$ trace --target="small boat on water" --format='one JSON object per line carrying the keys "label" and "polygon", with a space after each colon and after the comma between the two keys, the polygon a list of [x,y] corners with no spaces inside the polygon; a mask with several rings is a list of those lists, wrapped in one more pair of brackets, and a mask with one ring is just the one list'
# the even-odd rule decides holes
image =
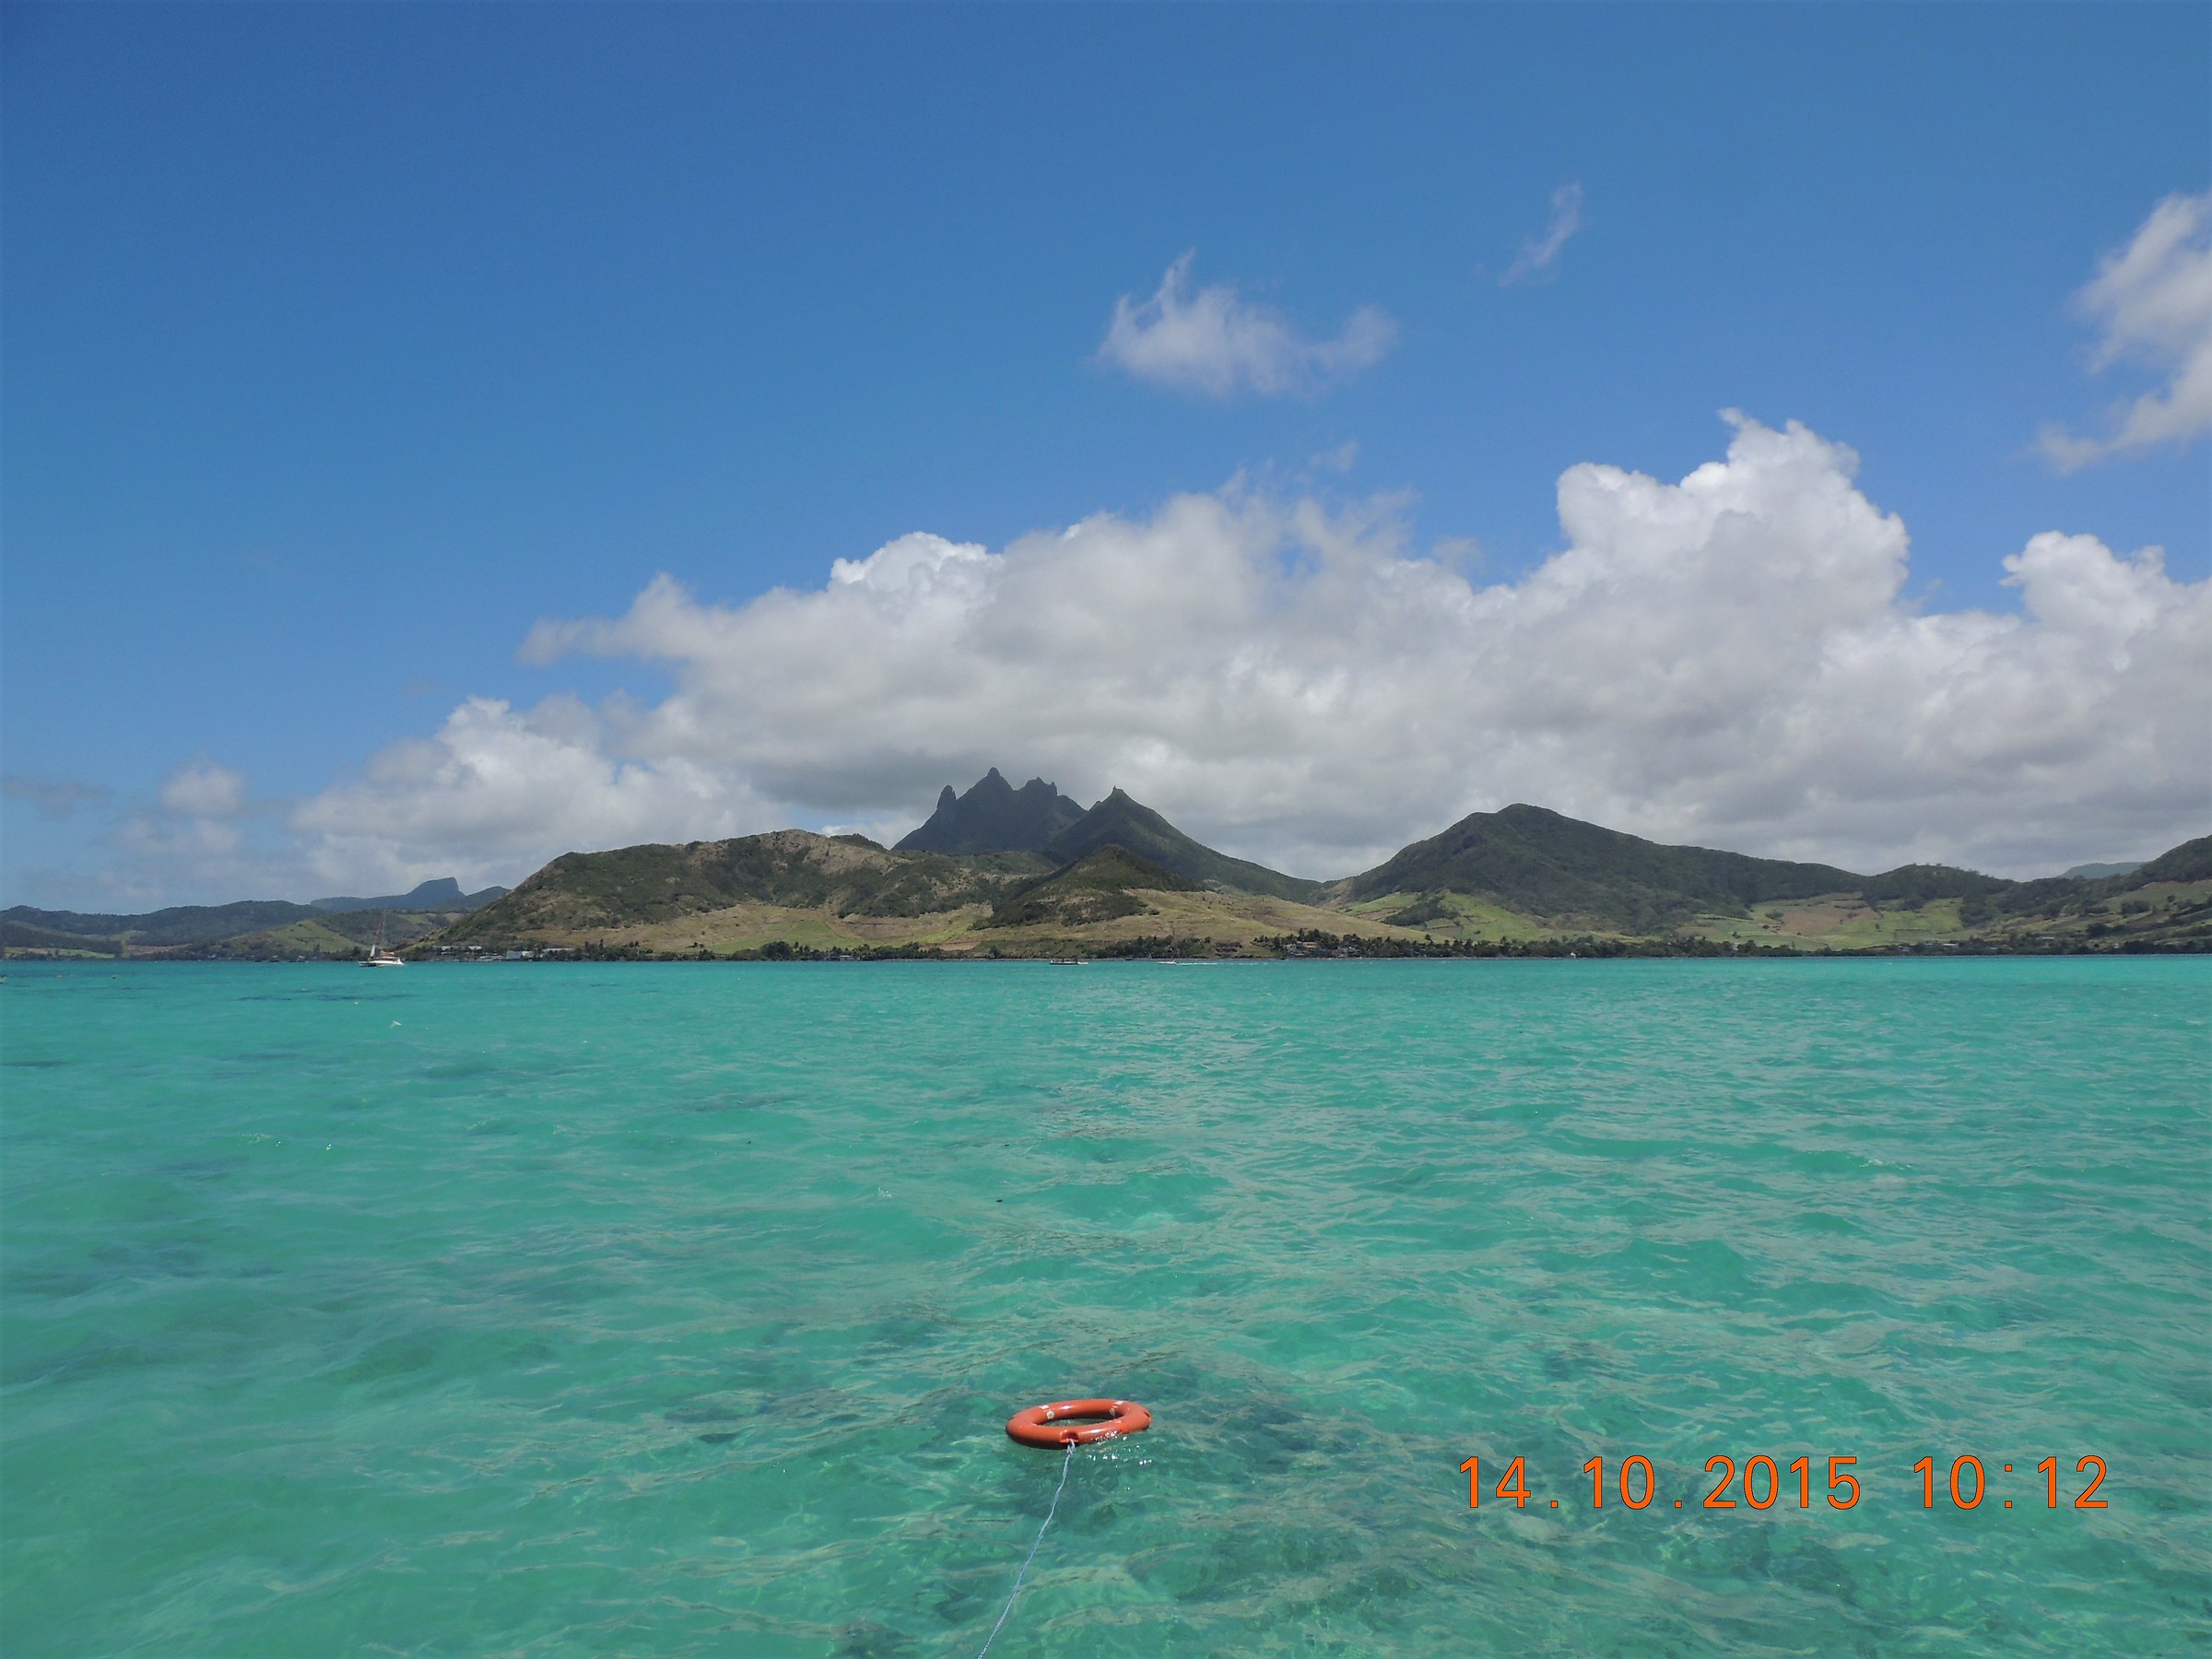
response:
{"label": "small boat on water", "polygon": [[371,968],[400,968],[406,965],[405,959],[395,953],[386,950],[383,946],[384,917],[381,913],[376,938],[368,956],[361,965]]}

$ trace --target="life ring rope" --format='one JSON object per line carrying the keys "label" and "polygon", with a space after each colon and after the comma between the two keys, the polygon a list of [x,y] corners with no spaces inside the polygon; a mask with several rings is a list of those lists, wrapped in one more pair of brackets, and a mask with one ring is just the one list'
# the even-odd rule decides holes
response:
{"label": "life ring rope", "polygon": [[977,1659],[985,1659],[995,1638],[1010,1615],[1025,1578],[1054,1515],[1073,1464],[1076,1446],[1072,1441],[1066,1446],[1059,1481],[1043,1521],[1016,1578],[1006,1602],[977,1655]]}

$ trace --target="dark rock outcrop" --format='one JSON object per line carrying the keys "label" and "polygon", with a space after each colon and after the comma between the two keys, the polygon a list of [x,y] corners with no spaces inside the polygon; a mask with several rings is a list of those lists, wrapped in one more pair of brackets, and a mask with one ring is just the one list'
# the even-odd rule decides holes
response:
{"label": "dark rock outcrop", "polygon": [[994,766],[962,796],[947,785],[930,819],[895,844],[898,851],[965,854],[1040,850],[1085,815],[1081,806],[1049,782],[1035,777],[1018,790],[1010,786]]}

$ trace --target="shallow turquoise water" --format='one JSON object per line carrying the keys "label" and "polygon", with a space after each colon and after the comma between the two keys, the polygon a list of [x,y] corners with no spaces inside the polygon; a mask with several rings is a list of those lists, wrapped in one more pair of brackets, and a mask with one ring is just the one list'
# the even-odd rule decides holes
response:
{"label": "shallow turquoise water", "polygon": [[[1155,1430],[1082,1453],[995,1654],[2182,1653],[2212,1644],[2211,971],[2196,961],[1903,961],[1038,966],[309,968],[11,968],[1,995],[0,1649],[10,1654],[974,1654],[1042,1520],[1061,1461],[1003,1437],[1015,1406],[1066,1394],[1124,1394],[1154,1407]],[[1704,1511],[1707,1457],[1856,1455],[1857,1507],[1797,1509]],[[1657,1466],[1658,1501],[1591,1512],[1584,1460],[1638,1453]],[[1518,1453],[1534,1497],[1469,1508],[1462,1459],[1481,1455],[1488,1488]],[[1988,1465],[1990,1497],[1959,1512],[1942,1479],[1963,1453]],[[2083,1454],[2105,1458],[2107,1510],[2072,1509]],[[2064,1475],[2055,1512],[2032,1465],[2053,1454]],[[1937,1508],[1921,1508],[1921,1456],[1938,1458]]]}

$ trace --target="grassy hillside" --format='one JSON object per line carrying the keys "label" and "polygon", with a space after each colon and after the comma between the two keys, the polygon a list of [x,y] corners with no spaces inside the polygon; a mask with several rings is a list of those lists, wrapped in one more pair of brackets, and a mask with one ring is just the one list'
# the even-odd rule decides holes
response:
{"label": "grassy hillside", "polygon": [[2129,872],[2110,878],[2112,892],[2130,891],[2166,883],[2190,883],[2212,880],[2212,835],[2189,841]]}
{"label": "grassy hillside", "polygon": [[1221,954],[1260,950],[1262,940],[1324,925],[1365,937],[1415,940],[1418,935],[1371,918],[1349,918],[1272,895],[1215,890],[1117,845],[1094,849],[1056,869],[1034,853],[963,856],[889,851],[856,837],[831,838],[794,830],[721,842],[641,847],[558,858],[486,910],[457,919],[415,954],[564,947],[592,955],[708,957],[903,950],[945,955]]}
{"label": "grassy hillside", "polygon": [[2212,839],[2191,841],[2146,865],[2098,880],[2054,877],[2022,883],[1944,865],[1914,865],[1869,877],[1830,866],[1653,843],[1534,807],[1516,806],[1496,814],[1476,815],[1345,884],[1342,902],[1355,912],[1453,938],[1529,939],[1585,929],[1613,938],[1666,938],[1791,950],[2200,948],[2208,935],[2201,900],[2212,890]]}
{"label": "grassy hillside", "polygon": [[1188,880],[1209,886],[1312,903],[1322,896],[1326,884],[1288,876],[1218,853],[1182,832],[1157,812],[1137,803],[1118,788],[1044,847],[1046,857],[1065,865],[1108,846],[1116,846]]}
{"label": "grassy hillside", "polygon": [[[915,917],[891,918],[747,903],[650,924],[542,932],[497,941],[485,948],[566,947],[588,957],[660,957],[695,959],[765,956],[913,953],[949,959],[1143,955],[1195,956],[1276,954],[1266,941],[1316,928],[1377,941],[1418,942],[1419,934],[1275,898],[1203,889],[1171,877],[1175,886],[1153,889],[1107,884],[1091,912],[1079,891],[1061,888],[1033,912],[979,904]],[[411,954],[427,957],[450,945],[450,936],[439,935]]]}
{"label": "grassy hillside", "polygon": [[[0,948],[9,953],[168,956],[192,959],[275,959],[357,957],[364,954],[382,926],[386,945],[402,947],[441,929],[459,918],[460,911],[328,912],[282,901],[247,901],[219,907],[184,907],[136,916],[32,911],[21,906],[0,915]],[[34,917],[65,919],[77,924],[73,930],[41,924]]]}
{"label": "grassy hillside", "polygon": [[1000,853],[964,858],[935,853],[890,852],[859,837],[829,838],[799,830],[718,841],[639,846],[606,853],[564,854],[523,882],[512,892],[448,928],[441,944],[502,947],[532,942],[567,942],[593,932],[656,927],[744,908],[912,921],[994,903],[1007,891],[1050,867],[1034,853]]}
{"label": "grassy hillside", "polygon": [[993,929],[1040,925],[1081,926],[1147,912],[1147,894],[1203,890],[1200,885],[1137,856],[1118,845],[1110,845],[1088,854],[1062,869],[1015,888],[1001,900],[982,924]]}
{"label": "grassy hillside", "polygon": [[190,957],[226,957],[359,955],[374,937],[382,921],[388,944],[404,944],[447,925],[460,914],[506,891],[500,888],[465,895],[452,877],[422,883],[401,901],[333,899],[301,904],[279,900],[248,900],[216,906],[183,906],[140,913],[76,912],[17,906],[0,913],[0,948],[12,952],[84,952],[101,955],[181,955]]}
{"label": "grassy hillside", "polygon": [[464,912],[328,912],[266,930],[185,947],[174,954],[203,960],[351,959],[364,956],[380,934],[387,948],[403,948],[453,924]]}
{"label": "grassy hillside", "polygon": [[143,947],[163,947],[204,943],[315,918],[322,913],[309,906],[276,900],[234,902],[227,905],[174,907],[143,914],[93,913],[39,910],[18,905],[0,913],[0,921],[76,936],[114,940]]}
{"label": "grassy hillside", "polygon": [[20,952],[53,955],[119,957],[125,953],[121,939],[65,932],[15,919],[12,912],[0,919],[0,952]]}
{"label": "grassy hillside", "polygon": [[1473,814],[1434,837],[1409,845],[1382,865],[1352,878],[1345,890],[1351,902],[1403,894],[1410,910],[1446,894],[1470,895],[1524,915],[1638,935],[1655,934],[1712,911],[1737,912],[1765,900],[1801,898],[1855,888],[1863,878],[1831,866],[1788,863],[1706,849],[1662,845],[1533,806],[1515,804],[1495,814]]}

